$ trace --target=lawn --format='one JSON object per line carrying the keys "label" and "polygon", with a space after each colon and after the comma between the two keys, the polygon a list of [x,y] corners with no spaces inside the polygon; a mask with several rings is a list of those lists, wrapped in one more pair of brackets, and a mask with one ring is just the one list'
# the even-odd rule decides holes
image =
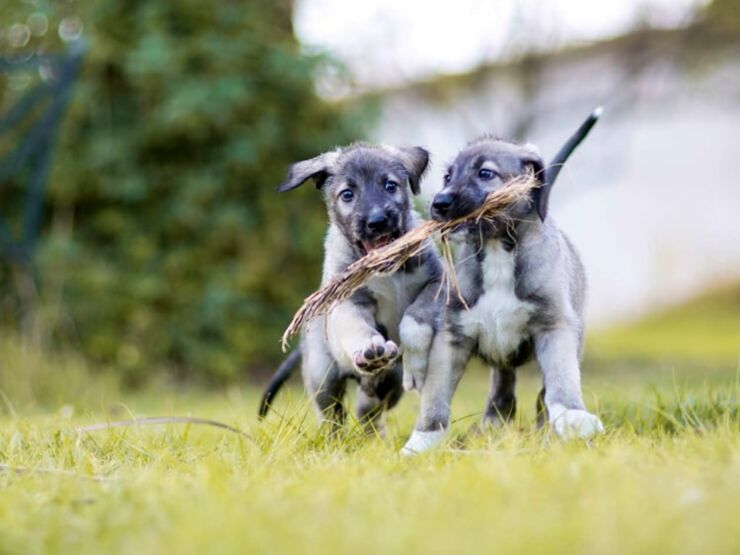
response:
{"label": "lawn", "polygon": [[[671,367],[641,347],[641,359],[589,356],[583,371],[587,404],[601,415],[608,433],[590,442],[563,442],[534,427],[534,398],[540,382],[535,371],[525,368],[520,381],[520,409],[516,423],[504,429],[471,433],[485,400],[487,379],[481,367],[471,367],[454,402],[454,437],[440,450],[405,460],[396,454],[413,425],[418,398],[409,394],[390,416],[386,438],[365,437],[353,423],[343,436],[329,441],[318,429],[297,383],[282,393],[271,416],[262,424],[255,417],[259,389],[254,384],[208,391],[159,384],[135,393],[121,392],[112,378],[89,377],[89,370],[73,357],[46,357],[6,339],[1,345],[0,398],[0,496],[0,553],[517,553],[740,553],[740,421],[737,404],[740,387],[737,359],[708,357],[713,362]],[[190,415],[218,420],[240,429],[244,435],[223,429],[192,424],[168,424],[78,432],[77,427],[90,423],[159,415]],[[644,323],[636,327],[642,341],[651,328]]]}

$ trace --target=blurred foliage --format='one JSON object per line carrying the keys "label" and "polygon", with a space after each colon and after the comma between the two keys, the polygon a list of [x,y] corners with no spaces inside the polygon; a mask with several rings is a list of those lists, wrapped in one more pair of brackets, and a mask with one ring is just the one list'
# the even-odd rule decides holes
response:
{"label": "blurred foliage", "polygon": [[717,31],[727,33],[736,36],[740,33],[740,0],[711,0],[704,10],[704,22]]}
{"label": "blurred foliage", "polygon": [[702,362],[727,365],[735,369],[740,362],[740,284],[715,291],[688,303],[647,317],[636,322],[589,334],[587,347],[590,355],[609,358],[636,359],[647,361],[665,360],[675,362]]}
{"label": "blurred foliage", "polygon": [[64,412],[79,410],[95,410],[112,404],[120,396],[120,378],[112,371],[94,372],[88,363],[77,354],[58,349],[53,353],[47,353],[14,334],[0,336],[0,414],[6,414],[14,418],[19,414],[28,414],[28,411],[55,409],[60,409]]}
{"label": "blurred foliage", "polygon": [[[54,342],[78,347],[92,360],[121,370],[127,383],[137,383],[154,371],[165,368],[175,376],[200,376],[217,382],[233,379],[245,369],[273,363],[279,355],[278,336],[303,298],[319,281],[325,219],[322,204],[310,186],[284,199],[274,192],[289,163],[362,136],[369,116],[348,106],[327,103],[315,94],[314,78],[322,72],[342,75],[329,59],[303,52],[292,33],[291,2],[266,0],[203,2],[199,0],[76,2],[72,0],[8,0],[0,6],[0,53],[13,55],[62,51],[80,31],[90,45],[82,76],[75,89],[54,154],[41,241],[35,258],[40,291],[33,310],[37,322]],[[2,316],[6,324],[19,322],[19,298],[6,260],[1,263],[0,282]],[[0,108],[4,110],[43,76],[9,76],[0,82]],[[0,212],[12,221],[23,188],[20,182],[0,184]]]}

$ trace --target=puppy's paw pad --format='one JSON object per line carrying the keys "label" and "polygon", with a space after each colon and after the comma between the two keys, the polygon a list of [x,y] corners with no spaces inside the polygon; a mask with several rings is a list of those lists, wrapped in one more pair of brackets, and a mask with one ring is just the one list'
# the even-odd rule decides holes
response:
{"label": "puppy's paw pad", "polygon": [[391,365],[399,357],[399,350],[397,345],[392,341],[386,341],[383,337],[378,336],[373,338],[368,346],[361,350],[355,352],[353,356],[353,362],[356,370],[362,374],[373,374]]}
{"label": "puppy's paw pad", "polygon": [[569,409],[562,412],[553,419],[551,423],[557,435],[564,439],[587,438],[604,432],[604,426],[598,417],[584,410]]}

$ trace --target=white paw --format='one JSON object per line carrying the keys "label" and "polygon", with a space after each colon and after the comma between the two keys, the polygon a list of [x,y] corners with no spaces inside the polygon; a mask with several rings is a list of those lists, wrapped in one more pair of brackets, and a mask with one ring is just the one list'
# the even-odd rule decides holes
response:
{"label": "white paw", "polygon": [[550,414],[550,423],[559,437],[566,439],[585,438],[604,432],[604,426],[598,417],[584,410],[570,409],[566,409],[561,405],[556,405],[549,410]]}
{"label": "white paw", "polygon": [[423,431],[414,430],[411,436],[402,449],[400,453],[404,456],[412,456],[429,450],[437,446],[444,441],[447,435],[447,430],[438,430],[425,432]]}
{"label": "white paw", "polygon": [[402,383],[405,391],[415,390],[420,393],[424,385],[426,374],[425,372],[415,371],[413,369],[419,366],[415,364],[407,364],[407,359],[404,354],[403,365],[403,381]]}
{"label": "white paw", "polygon": [[403,385],[406,392],[414,389],[421,391],[426,374],[430,347],[434,333],[430,325],[417,321],[413,316],[405,315],[402,320],[399,327],[399,331],[403,353],[403,366],[404,370]]}

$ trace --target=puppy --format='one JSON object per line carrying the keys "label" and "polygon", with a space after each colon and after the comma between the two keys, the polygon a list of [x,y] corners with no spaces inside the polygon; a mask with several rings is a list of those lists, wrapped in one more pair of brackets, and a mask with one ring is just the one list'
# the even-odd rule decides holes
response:
{"label": "puppy", "polygon": [[[412,376],[426,374],[430,345],[440,322],[441,302],[437,294],[441,279],[441,264],[432,242],[394,274],[376,276],[348,299],[336,305],[327,315],[318,317],[306,325],[301,338],[300,353],[293,351],[275,374],[263,397],[259,415],[264,416],[271,400],[300,358],[305,386],[316,406],[320,419],[330,421],[335,429],[343,423],[346,413],[342,401],[348,379],[359,382],[356,418],[371,429],[382,429],[381,415],[384,409],[393,407],[402,396],[402,367],[399,360],[401,353],[406,375],[406,388],[414,387]],[[429,153],[420,147],[406,148],[353,144],[292,165],[279,191],[290,191],[310,179],[314,180],[325,201],[330,222],[325,242],[322,286],[344,271],[350,264],[372,250],[384,246],[420,223],[412,209],[409,191],[418,195],[422,176],[428,165]]]}
{"label": "puppy", "polygon": [[579,360],[584,335],[583,312],[586,284],[584,268],[572,244],[547,214],[549,194],[560,167],[593,125],[600,114],[598,109],[586,121],[561,151],[546,172],[540,154],[530,145],[519,145],[487,135],[467,145],[458,155],[445,174],[443,187],[432,200],[431,215],[437,221],[451,220],[469,213],[483,203],[487,195],[511,179],[530,172],[541,182],[532,197],[512,207],[508,225],[472,223],[455,232],[459,243],[455,267],[463,299],[452,293],[444,313],[444,327],[435,338],[430,358],[429,373],[421,392],[420,414],[414,431],[403,450],[406,455],[429,449],[441,441],[448,426],[452,396],[471,356],[476,355],[492,367],[492,382],[483,420],[497,425],[515,414],[515,370],[534,356],[542,372],[544,385],[538,399],[538,422],[542,423],[546,414],[556,433],[564,437],[585,437],[604,430],[600,419],[585,410],[581,394]]}

